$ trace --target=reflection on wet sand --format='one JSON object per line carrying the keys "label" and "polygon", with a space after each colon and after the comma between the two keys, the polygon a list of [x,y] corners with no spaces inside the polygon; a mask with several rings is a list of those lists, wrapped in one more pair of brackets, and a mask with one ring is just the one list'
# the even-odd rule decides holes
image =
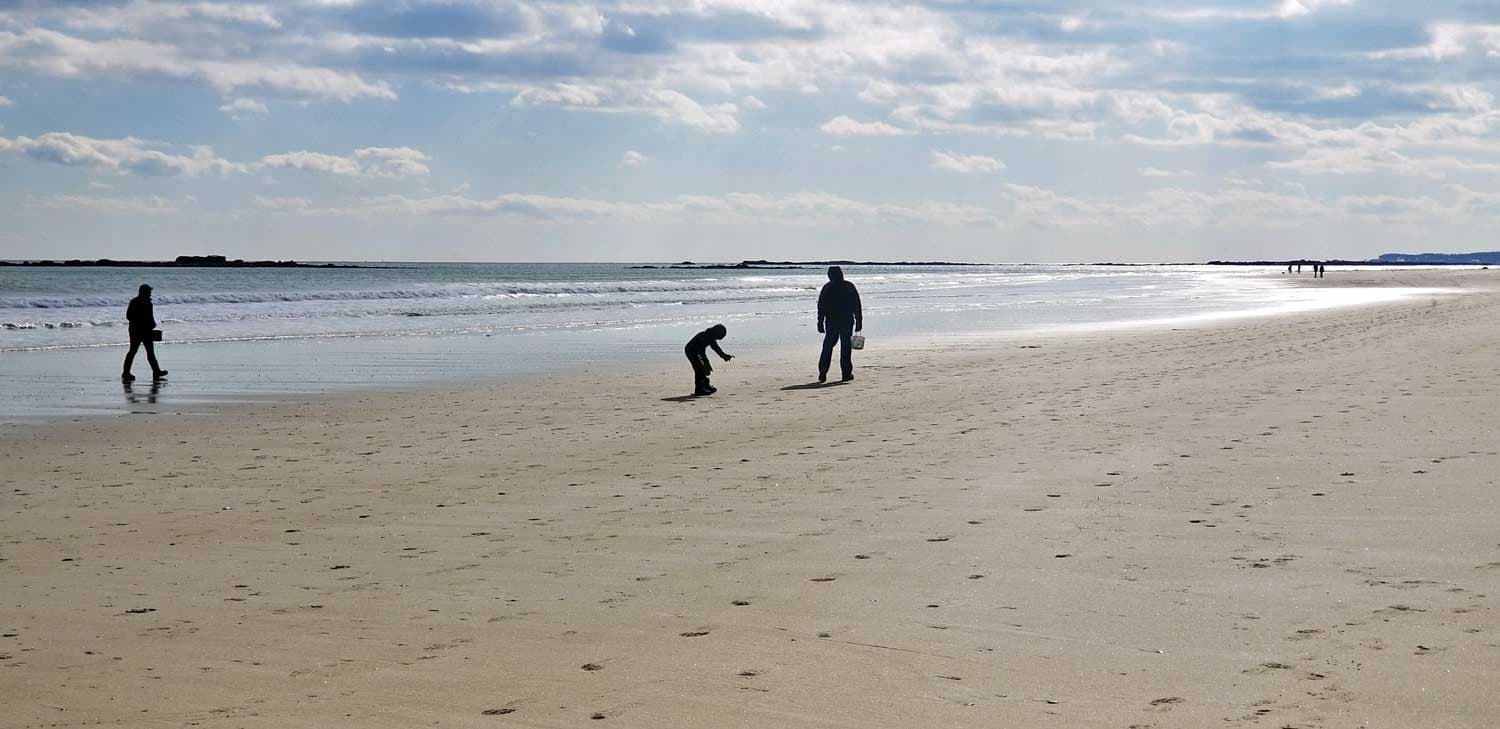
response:
{"label": "reflection on wet sand", "polygon": [[144,403],[149,404],[157,404],[159,393],[166,383],[166,380],[153,380],[145,392],[137,392],[133,384],[129,382],[122,383],[125,397],[128,404],[136,405]]}

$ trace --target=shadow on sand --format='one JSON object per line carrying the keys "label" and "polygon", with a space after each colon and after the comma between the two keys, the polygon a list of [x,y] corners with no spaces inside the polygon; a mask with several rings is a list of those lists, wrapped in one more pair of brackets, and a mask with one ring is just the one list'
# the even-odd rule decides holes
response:
{"label": "shadow on sand", "polygon": [[700,396],[694,395],[685,395],[681,396],[661,398],[662,402],[673,402],[680,403],[693,401],[699,399]]}
{"label": "shadow on sand", "polygon": [[796,385],[791,385],[780,388],[783,391],[791,391],[819,389],[847,384],[843,381],[821,382],[814,382]]}

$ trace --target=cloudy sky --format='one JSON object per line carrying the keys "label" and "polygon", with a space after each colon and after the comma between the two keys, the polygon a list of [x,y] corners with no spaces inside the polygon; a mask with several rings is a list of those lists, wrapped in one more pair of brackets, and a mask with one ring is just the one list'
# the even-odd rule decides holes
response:
{"label": "cloudy sky", "polygon": [[1365,257],[1388,251],[1500,250],[1500,4],[1492,0],[934,0],[907,3],[824,0],[607,0],[592,3],[519,0],[312,0],[266,3],[154,0],[120,2],[0,0],[0,257],[167,257],[183,253],[328,260],[643,260],[846,257],[1002,261],[1165,261],[1286,256]]}

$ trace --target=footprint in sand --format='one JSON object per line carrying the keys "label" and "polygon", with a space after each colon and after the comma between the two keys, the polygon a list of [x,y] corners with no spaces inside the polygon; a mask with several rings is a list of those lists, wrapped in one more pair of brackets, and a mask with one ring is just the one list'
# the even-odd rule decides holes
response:
{"label": "footprint in sand", "polygon": [[705,636],[710,634],[710,629],[706,628],[702,629],[680,633],[680,636],[688,638],[699,637]]}
{"label": "footprint in sand", "polygon": [[488,716],[506,715],[514,712],[515,708],[493,708],[484,710],[480,713],[483,715]]}
{"label": "footprint in sand", "polygon": [[837,577],[828,576],[823,577],[819,577],[813,578],[809,581],[818,582],[830,582],[834,581]]}
{"label": "footprint in sand", "polygon": [[1292,668],[1290,665],[1278,662],[1265,662],[1254,668],[1248,669],[1242,672],[1248,674],[1263,674],[1283,670],[1288,670]]}

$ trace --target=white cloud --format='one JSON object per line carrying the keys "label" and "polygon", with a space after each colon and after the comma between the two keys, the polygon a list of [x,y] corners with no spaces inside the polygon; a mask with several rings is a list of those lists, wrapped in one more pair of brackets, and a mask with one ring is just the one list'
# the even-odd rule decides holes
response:
{"label": "white cloud", "polygon": [[1429,43],[1420,46],[1386,49],[1369,52],[1369,57],[1376,60],[1403,60],[1422,59],[1436,61],[1462,56],[1473,51],[1483,51],[1490,59],[1500,55],[1500,25],[1486,24],[1441,23],[1432,23],[1427,28]]}
{"label": "white cloud", "polygon": [[13,101],[4,96],[0,96],[0,108],[7,107],[13,105]]}
{"label": "white cloud", "polygon": [[1312,150],[1298,159],[1268,162],[1266,168],[1311,175],[1366,175],[1377,174],[1382,176],[1444,178],[1454,174],[1477,174],[1492,175],[1500,172],[1500,161],[1465,159],[1444,155],[1423,155],[1415,156],[1389,149],[1366,148]]}
{"label": "white cloud", "polygon": [[238,98],[233,101],[220,106],[219,111],[232,115],[251,114],[267,114],[269,111],[268,107],[262,102],[254,99],[246,98]]}
{"label": "white cloud", "polygon": [[845,115],[840,115],[824,123],[819,128],[823,133],[838,136],[890,136],[903,135],[910,132],[880,121],[866,122],[857,121]]}
{"label": "white cloud", "polygon": [[216,157],[208,146],[192,146],[190,155],[178,155],[156,149],[154,144],[135,138],[104,140],[63,132],[49,132],[34,138],[22,136],[11,139],[0,138],[0,153],[18,154],[37,161],[96,169],[119,174],[132,174],[148,176],[196,176],[213,173],[226,174],[245,171],[245,166]]}
{"label": "white cloud", "polygon": [[[711,133],[733,133],[740,129],[737,105],[729,102],[705,105],[676,90],[659,88],[615,87],[563,83],[546,86],[524,86],[517,89],[511,102],[513,106],[547,105],[575,110],[608,113],[628,113],[649,115],[665,123],[687,126]],[[472,91],[502,91],[512,89],[508,84],[465,88]]]}
{"label": "white cloud", "polygon": [[163,215],[179,212],[179,206],[175,201],[159,196],[119,197],[106,197],[63,195],[53,195],[42,197],[31,197],[26,200],[26,207],[62,211],[83,211],[119,215]]}
{"label": "white cloud", "polygon": [[932,150],[930,158],[930,166],[935,169],[967,174],[997,172],[1006,168],[1005,164],[997,158],[979,155],[965,155],[946,151]]}
{"label": "white cloud", "polygon": [[312,208],[312,202],[308,198],[293,196],[262,196],[256,195],[254,199],[254,204],[258,209],[275,212],[298,212]]}
{"label": "white cloud", "polygon": [[650,158],[635,150],[626,150],[623,155],[621,162],[627,166],[639,166]]}
{"label": "white cloud", "polygon": [[1290,19],[1308,15],[1325,8],[1344,7],[1355,5],[1355,0],[1266,0],[1265,5],[1244,7],[1191,7],[1186,9],[1158,11],[1154,14],[1165,19],[1180,21],[1224,20],[1251,20]]}
{"label": "white cloud", "polygon": [[89,40],[42,28],[32,28],[19,32],[0,31],[0,68],[10,68],[66,78],[113,78],[144,79],[162,77],[205,84],[225,94],[243,90],[260,90],[318,99],[346,101],[362,98],[395,99],[397,95],[386,82],[367,82],[357,74],[303,65],[288,61],[206,59],[188,57],[175,45],[132,39]]}
{"label": "white cloud", "polygon": [[1310,14],[1322,8],[1329,7],[1345,7],[1354,5],[1355,0],[1281,0],[1274,13],[1275,17],[1282,18],[1292,18]]}
{"label": "white cloud", "polygon": [[124,30],[137,33],[151,30],[167,23],[197,23],[199,28],[216,24],[239,25],[271,30],[279,29],[283,26],[271,8],[257,3],[223,2],[160,2],[152,0],[135,0],[116,6],[102,5],[91,8],[84,12],[74,12],[64,16],[64,23],[71,28],[95,32],[118,32]]}
{"label": "white cloud", "polygon": [[1148,166],[1141,170],[1141,175],[1147,177],[1163,178],[1180,176],[1187,173],[1179,171],[1166,170]]}
{"label": "white cloud", "polygon": [[146,176],[199,176],[211,174],[224,175],[249,172],[258,169],[289,169],[351,177],[389,179],[427,176],[429,157],[419,150],[408,147],[370,147],[357,149],[350,157],[303,150],[265,156],[256,164],[237,163],[216,156],[210,146],[191,146],[187,155],[164,151],[165,145],[130,137],[119,139],[97,139],[65,132],[49,132],[34,138],[22,136],[11,139],[0,137],[0,154],[14,154],[40,162],[93,169],[113,173]]}
{"label": "white cloud", "polygon": [[259,163],[263,168],[296,170],[306,172],[352,177],[388,179],[427,176],[431,169],[425,164],[431,159],[419,150],[406,147],[393,148],[371,147],[356,150],[352,156],[342,156],[304,150],[264,156]]}

